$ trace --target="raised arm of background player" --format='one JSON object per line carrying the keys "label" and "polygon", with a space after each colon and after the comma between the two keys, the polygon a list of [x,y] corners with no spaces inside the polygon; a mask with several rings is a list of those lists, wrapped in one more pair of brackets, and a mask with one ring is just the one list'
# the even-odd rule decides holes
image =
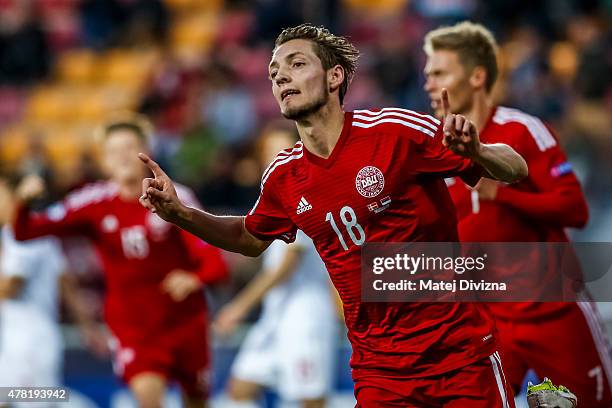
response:
{"label": "raised arm of background player", "polygon": [[588,219],[588,207],[579,182],[575,175],[565,154],[559,145],[552,130],[542,123],[543,131],[548,132],[548,136],[554,140],[554,145],[543,148],[537,145],[535,137],[527,127],[521,138],[517,138],[516,150],[525,158],[530,169],[529,176],[517,185],[507,186],[491,180],[483,180],[476,188],[479,193],[480,200],[492,201],[510,207],[526,216],[536,220],[560,227],[569,227],[580,228],[584,227]]}
{"label": "raised arm of background player", "polygon": [[227,335],[234,331],[239,323],[244,320],[249,313],[261,302],[264,297],[271,289],[285,281],[294,273],[303,256],[304,248],[300,243],[296,242],[288,245],[281,262],[277,264],[270,270],[262,269],[235,298],[220,310],[214,323],[215,330],[220,334]]}
{"label": "raised arm of background player", "polygon": [[[154,178],[144,178],[143,183],[143,194],[140,200],[141,204],[167,221],[171,222],[217,247],[250,256],[258,256],[268,247],[271,241],[260,240],[249,233],[244,224],[245,218],[240,216],[216,216],[206,212],[185,206],[179,199],[171,180],[157,163],[141,152],[138,157],[153,171]],[[513,182],[525,177],[528,173],[526,164],[522,157],[507,145],[499,144],[487,145],[480,143],[477,130],[474,124],[463,116],[450,113],[449,108],[448,94],[445,89],[441,91],[445,115],[443,144],[456,154],[469,158],[483,167],[493,178],[507,182]]]}
{"label": "raised arm of background player", "polygon": [[[56,206],[61,216],[57,217],[49,216],[49,213],[33,214],[29,209],[29,204],[33,199],[43,195],[45,188],[44,181],[38,176],[31,175],[24,178],[17,188],[16,197],[17,202],[13,217],[15,236],[18,240],[26,240],[46,235],[65,236],[91,236],[95,234],[94,225],[100,217],[93,207],[80,201],[82,205],[71,206],[69,202],[76,202],[78,197],[83,196],[86,192],[80,191],[70,196]],[[160,290],[164,291],[174,300],[178,302],[182,301],[206,284],[212,284],[225,280],[228,275],[227,268],[218,249],[203,242],[187,232],[181,230],[179,237],[183,242],[193,268],[189,270],[175,269],[169,272],[162,282]],[[183,188],[181,196],[183,201],[194,208],[200,206],[192,195]]]}

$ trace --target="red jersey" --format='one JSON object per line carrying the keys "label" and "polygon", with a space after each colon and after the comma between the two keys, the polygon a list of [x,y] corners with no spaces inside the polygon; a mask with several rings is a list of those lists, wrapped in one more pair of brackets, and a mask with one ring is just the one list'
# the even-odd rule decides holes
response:
{"label": "red jersey", "polygon": [[435,118],[403,109],[388,108],[377,111],[358,110],[346,113],[342,132],[331,155],[326,159],[313,155],[299,141],[295,146],[280,153],[263,174],[260,197],[246,218],[245,225],[250,233],[263,240],[282,239],[288,242],[293,241],[297,229],[304,231],[313,241],[343,302],[348,335],[353,347],[351,362],[354,379],[370,375],[386,376],[421,377],[447,372],[488,356],[495,351],[492,322],[479,305],[454,303],[370,303],[361,301],[360,247],[366,242],[457,241],[456,214],[443,177],[459,174],[474,183],[479,179],[482,169],[442,146],[442,124]]}
{"label": "red jersey", "polygon": [[[459,217],[459,235],[461,241],[480,242],[564,242],[568,240],[563,227],[584,227],[588,217],[587,205],[580,186],[564,153],[552,132],[540,119],[515,109],[499,106],[494,109],[479,137],[483,143],[504,143],[514,148],[526,160],[529,170],[528,178],[511,185],[500,184],[495,201],[479,201],[477,193],[457,179],[448,179],[447,183]],[[518,318],[529,318],[553,312],[561,308],[564,304],[550,303],[521,303],[499,304],[492,303],[492,310],[499,317]]]}
{"label": "red jersey", "polygon": [[[202,318],[206,311],[205,298],[201,292],[194,293],[181,302],[175,302],[162,289],[162,281],[172,270],[181,269],[197,274],[203,282],[213,282],[227,277],[227,269],[218,250],[172,224],[166,222],[140,205],[137,199],[126,201],[119,196],[117,186],[110,182],[101,182],[86,186],[68,195],[64,201],[53,206],[43,213],[32,213],[25,207],[20,208],[14,226],[16,239],[24,240],[46,235],[68,236],[77,235],[88,237],[94,243],[103,265],[106,281],[105,319],[115,335],[123,340],[136,341],[150,338],[160,333],[180,327],[182,323]],[[178,186],[177,190],[183,201],[195,205],[195,198],[187,188]]]}

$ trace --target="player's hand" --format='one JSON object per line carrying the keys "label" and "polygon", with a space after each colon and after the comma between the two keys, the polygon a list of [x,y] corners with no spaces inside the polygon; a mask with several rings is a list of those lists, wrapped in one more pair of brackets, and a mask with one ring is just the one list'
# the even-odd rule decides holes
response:
{"label": "player's hand", "polygon": [[246,318],[248,311],[238,303],[232,302],[223,307],[218,313],[213,325],[213,329],[221,336],[227,336],[233,333],[241,322]]}
{"label": "player's hand", "polygon": [[462,115],[458,115],[450,113],[450,107],[448,91],[442,88],[441,97],[444,115],[444,124],[443,129],[444,133],[443,144],[455,153],[464,157],[473,158],[477,157],[480,153],[481,146],[479,139],[478,131],[474,123]]}
{"label": "player's hand", "polygon": [[28,203],[43,196],[45,192],[45,182],[41,177],[37,175],[31,174],[23,178],[19,184],[16,189],[16,195],[19,200],[24,203]]}
{"label": "player's hand", "polygon": [[163,219],[167,221],[172,222],[178,218],[184,206],[179,199],[172,181],[156,162],[143,153],[139,153],[139,157],[149,168],[152,172],[154,177],[142,179],[142,195],[139,200],[144,207],[157,214]]}
{"label": "player's hand", "polygon": [[479,199],[483,201],[494,201],[496,198],[499,185],[497,181],[485,178],[481,178],[480,182],[476,185],[474,189],[478,192]]}
{"label": "player's hand", "polygon": [[198,276],[193,273],[179,269],[175,269],[166,276],[162,283],[162,291],[166,293],[176,302],[180,302],[186,299],[189,295],[202,288],[202,283],[198,277]]}

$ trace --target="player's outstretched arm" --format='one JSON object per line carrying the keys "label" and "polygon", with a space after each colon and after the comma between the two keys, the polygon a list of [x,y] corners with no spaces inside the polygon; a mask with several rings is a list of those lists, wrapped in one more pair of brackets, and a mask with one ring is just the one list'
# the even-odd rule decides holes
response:
{"label": "player's outstretched arm", "polygon": [[271,241],[263,241],[251,235],[244,226],[244,217],[238,216],[218,216],[193,208],[185,206],[179,199],[173,184],[171,180],[157,163],[141,152],[139,157],[150,169],[155,177],[143,179],[143,188],[140,203],[146,208],[156,213],[162,218],[197,236],[212,245],[229,251],[241,253],[248,256],[259,256],[269,245]]}
{"label": "player's outstretched arm", "polygon": [[528,168],[524,159],[516,151],[506,144],[485,144],[480,142],[477,128],[474,123],[462,115],[451,114],[447,89],[442,89],[442,101],[444,112],[444,135],[443,142],[450,150],[459,155],[469,158],[483,167],[492,178],[509,183],[520,180],[528,175]]}

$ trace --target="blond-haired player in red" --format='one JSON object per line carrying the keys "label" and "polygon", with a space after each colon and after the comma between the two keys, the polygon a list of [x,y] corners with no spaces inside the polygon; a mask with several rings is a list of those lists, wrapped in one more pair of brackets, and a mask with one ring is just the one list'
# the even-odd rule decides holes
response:
{"label": "blond-haired player in red", "polygon": [[[93,242],[101,258],[106,279],[105,319],[113,335],[114,371],[129,385],[141,408],[158,408],[162,406],[165,392],[169,384],[177,381],[181,388],[185,405],[189,407],[205,407],[209,389],[209,353],[207,308],[202,286],[222,279],[227,275],[226,267],[218,250],[144,209],[139,203],[142,178],[147,176],[148,170],[137,158],[137,152],[147,151],[150,126],[145,118],[128,113],[108,122],[101,131],[103,164],[110,179],[89,185],[68,195],[65,200],[40,213],[33,213],[27,204],[45,188],[38,177],[26,178],[18,188],[19,203],[14,223],[15,238],[25,240],[47,235],[87,237]],[[194,196],[185,186],[176,188],[183,200],[197,206]]]}
{"label": "blond-haired player in red", "polygon": [[[461,241],[484,242],[568,242],[565,227],[583,227],[588,219],[587,205],[579,183],[566,156],[549,126],[538,118],[516,109],[495,105],[491,97],[491,91],[497,77],[496,43],[491,33],[481,25],[464,22],[453,26],[437,29],[427,34],[424,47],[427,55],[425,90],[429,93],[435,113],[440,117],[445,113],[438,93],[445,87],[452,98],[451,109],[474,121],[483,142],[508,144],[524,157],[529,167],[529,176],[517,184],[509,185],[484,179],[474,189],[457,178],[447,180],[459,217],[459,236]],[[542,377],[546,376],[568,387],[578,396],[582,406],[592,408],[612,406],[610,387],[612,368],[607,342],[592,302],[550,303],[529,302],[525,303],[490,303],[500,335],[504,365],[508,381],[518,392],[529,367]]]}

